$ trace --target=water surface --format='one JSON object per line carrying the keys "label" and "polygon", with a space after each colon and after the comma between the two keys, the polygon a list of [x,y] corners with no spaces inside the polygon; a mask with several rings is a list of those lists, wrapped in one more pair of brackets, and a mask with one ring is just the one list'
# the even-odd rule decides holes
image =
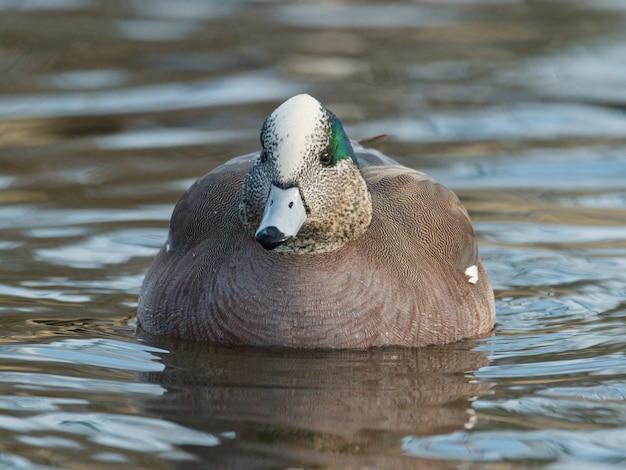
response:
{"label": "water surface", "polygon": [[[0,1],[0,466],[11,468],[205,468],[209,465],[280,468],[315,466],[404,468],[622,468],[626,461],[626,87],[626,6],[616,1],[432,1],[365,2],[195,1],[109,2],[93,0]],[[176,200],[195,179],[231,157],[256,150],[261,121],[281,101],[298,92],[310,92],[341,117],[353,139],[388,135],[377,147],[406,165],[426,172],[454,189],[470,211],[496,295],[498,322],[493,337],[420,350],[297,351],[232,348],[135,337],[133,323],[142,276],[166,237],[168,220]]]}

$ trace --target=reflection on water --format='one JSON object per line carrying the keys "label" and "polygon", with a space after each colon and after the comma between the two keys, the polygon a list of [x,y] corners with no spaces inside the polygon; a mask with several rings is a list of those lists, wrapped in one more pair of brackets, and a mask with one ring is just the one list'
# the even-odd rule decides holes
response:
{"label": "reflection on water", "polygon": [[[114,465],[131,468],[203,467],[210,463],[277,468],[311,466],[447,468],[468,467],[622,468],[626,460],[626,387],[626,226],[625,3],[613,1],[433,1],[288,3],[280,1],[207,2],[198,0],[141,2],[0,0],[0,324],[0,466],[11,468],[99,468]],[[280,101],[303,90],[313,94],[341,116],[354,139],[388,134],[377,146],[406,165],[425,171],[456,190],[471,214],[497,298],[498,322],[494,337],[439,348],[338,352],[234,349],[134,337],[133,324],[138,290],[145,270],[164,239],[173,204],[195,179],[231,157],[257,149],[259,124]]]}
{"label": "reflection on water", "polygon": [[255,350],[219,348],[203,344],[184,343],[160,340],[158,346],[177,353],[163,356],[164,372],[142,374],[139,380],[167,387],[167,393],[147,400],[142,404],[147,410],[166,418],[212,434],[229,436],[229,449],[204,449],[199,451],[207,461],[221,461],[238,467],[249,462],[251,448],[258,458],[273,460],[282,465],[296,465],[300,458],[320,464],[342,463],[385,466],[400,463],[402,437],[408,435],[432,435],[473,428],[476,416],[470,402],[489,392],[490,384],[473,380],[472,372],[489,361],[484,353],[473,350],[466,344],[427,348],[421,350],[399,349],[364,351],[321,351]]}

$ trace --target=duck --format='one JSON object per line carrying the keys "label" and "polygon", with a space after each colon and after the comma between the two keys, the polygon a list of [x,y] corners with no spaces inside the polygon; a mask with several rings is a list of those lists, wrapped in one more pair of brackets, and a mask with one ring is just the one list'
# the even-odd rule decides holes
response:
{"label": "duck", "polygon": [[490,335],[495,323],[494,293],[478,250],[477,241],[469,215],[453,191],[421,172],[401,165],[376,149],[368,149],[348,137],[339,118],[309,94],[299,94],[282,103],[263,121],[259,151],[230,160],[201,177],[184,194],[173,209],[167,238],[145,275],[139,294],[137,313],[139,329],[147,334],[230,345],[332,349],[438,345]]}

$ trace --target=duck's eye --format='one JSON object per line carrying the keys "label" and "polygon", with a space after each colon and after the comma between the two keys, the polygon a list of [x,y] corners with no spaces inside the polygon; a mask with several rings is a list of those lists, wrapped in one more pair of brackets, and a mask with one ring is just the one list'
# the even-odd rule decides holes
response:
{"label": "duck's eye", "polygon": [[267,151],[264,149],[262,149],[259,156],[260,161],[263,163],[267,162],[268,157],[267,155]]}
{"label": "duck's eye", "polygon": [[321,153],[319,159],[321,164],[327,166],[331,165],[333,162],[333,156],[331,152],[325,151]]}

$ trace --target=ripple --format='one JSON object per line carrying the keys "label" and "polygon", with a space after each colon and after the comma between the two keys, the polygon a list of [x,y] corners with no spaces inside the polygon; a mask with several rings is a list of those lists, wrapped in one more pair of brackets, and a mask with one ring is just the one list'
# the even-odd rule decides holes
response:
{"label": "ripple", "polygon": [[571,431],[550,429],[524,432],[514,431],[493,431],[459,432],[446,435],[427,437],[406,436],[403,440],[403,450],[407,455],[434,458],[444,457],[453,460],[467,460],[485,462],[494,462],[499,460],[512,461],[538,461],[582,464],[587,461],[594,469],[596,463],[614,464],[620,469],[626,460],[626,433],[624,428],[607,430],[590,430]]}
{"label": "ripple", "polygon": [[535,394],[518,398],[511,398],[503,400],[480,400],[474,403],[475,410],[480,413],[481,419],[496,419],[513,415],[524,418],[521,421],[524,427],[531,428],[545,428],[548,420],[552,428],[556,427],[566,429],[580,424],[589,429],[619,426],[626,420],[626,403],[614,401],[600,400],[588,400],[562,394],[549,397],[540,395],[540,391]]}
{"label": "ripple", "polygon": [[117,69],[101,69],[99,70],[79,70],[62,72],[49,74],[43,77],[44,81],[53,85],[59,89],[74,90],[81,89],[85,90],[112,87],[127,84],[130,79],[130,75],[127,70]]}
{"label": "ripple", "polygon": [[[78,307],[81,304],[94,301],[97,296],[104,296],[114,294],[127,294],[133,297],[137,295],[143,279],[143,272],[133,275],[126,275],[112,276],[106,279],[78,280],[69,281],[67,277],[61,277],[53,276],[45,277],[41,280],[31,280],[21,281],[19,285],[0,284],[0,296],[6,305],[0,305],[0,311],[10,311],[17,308],[16,302],[22,304],[21,311],[28,311],[32,313],[36,311],[35,304],[41,307],[54,308],[67,308],[69,304],[74,304]],[[22,299],[36,301],[27,305]],[[86,265],[80,264],[76,269],[83,269]],[[77,326],[70,324],[69,328]],[[97,320],[90,320],[90,322],[97,322]]]}
{"label": "ripple", "polygon": [[626,384],[622,382],[609,381],[601,385],[578,387],[554,387],[550,389],[541,390],[537,392],[538,394],[551,397],[562,397],[570,399],[580,399],[588,401],[605,402],[615,402],[621,406],[626,406]]}
{"label": "ripple", "polygon": [[127,263],[133,257],[148,257],[155,254],[155,249],[143,245],[135,240],[134,235],[139,233],[142,237],[146,235],[143,231],[124,230],[117,232],[92,236],[81,242],[54,248],[36,249],[33,253],[35,259],[46,263],[77,268],[100,268],[107,265]]}
{"label": "ripple", "polygon": [[114,23],[121,34],[128,39],[143,41],[174,41],[182,39],[196,33],[201,28],[200,24],[188,21],[158,20],[119,20]]}
{"label": "ripple", "polygon": [[0,96],[0,118],[25,118],[63,116],[109,115],[145,112],[157,112],[213,106],[220,106],[271,101],[286,98],[302,90],[301,86],[278,77],[270,71],[261,71],[212,80],[200,81],[189,83],[170,83],[106,91],[80,92],[61,94]]}
{"label": "ripple", "polygon": [[93,225],[111,222],[130,222],[162,220],[168,221],[172,211],[172,204],[155,205],[120,210],[100,208],[98,210],[69,208],[63,209],[52,209],[29,205],[0,207],[0,229],[24,228],[30,230],[44,228],[51,228],[58,231],[61,227],[79,225]]}
{"label": "ripple", "polygon": [[199,20],[216,19],[231,15],[235,13],[239,4],[245,2],[236,2],[226,3],[215,1],[182,1],[177,3],[176,8],[173,9],[170,0],[151,0],[149,3],[142,0],[128,0],[128,5],[138,14],[151,17],[172,19],[171,18],[191,20]]}
{"label": "ripple", "polygon": [[[103,293],[132,292],[136,291],[141,284],[143,277],[143,273],[139,274],[126,276],[117,276],[107,279],[83,280],[72,280],[72,287],[91,293]],[[64,278],[49,277],[43,280],[37,281],[33,280],[29,281],[22,281],[21,286],[40,289],[45,288],[50,290],[64,288],[67,286],[68,279]]]}
{"label": "ripple", "polygon": [[[12,420],[0,418],[0,429],[24,433],[33,432],[46,432],[65,433],[79,436],[99,445],[138,452],[155,453],[167,459],[170,452],[174,456],[180,452],[174,446],[182,445],[213,447],[219,444],[220,440],[209,433],[192,430],[174,423],[152,418],[128,415],[108,413],[86,413],[52,412]],[[52,447],[58,447],[58,442],[55,438],[52,442]],[[42,438],[34,440],[38,445],[42,445]],[[28,437],[26,441],[33,442],[32,437]]]}
{"label": "ripple", "polygon": [[[523,61],[515,67],[511,69],[499,71],[496,79],[502,83],[537,89],[544,95],[554,97],[575,99],[576,101],[587,100],[597,100],[611,103],[618,102],[623,102],[623,90],[626,85],[626,48],[622,42],[604,44],[599,41],[591,47],[577,47],[562,49],[553,54]],[[599,82],[603,86],[596,86]]]}
{"label": "ripple", "polygon": [[300,27],[313,28],[407,28],[442,26],[450,23],[458,18],[458,13],[430,6],[410,5],[387,3],[376,5],[345,5],[328,3],[320,5],[292,5],[284,6],[278,9],[278,18],[289,25]]}
{"label": "ripple", "polygon": [[112,150],[179,147],[222,143],[224,144],[255,134],[251,131],[223,130],[212,131],[195,129],[180,129],[163,128],[139,131],[131,131],[100,137],[94,139],[96,146],[102,149]]}
{"label": "ripple", "polygon": [[87,8],[93,4],[93,0],[23,0],[18,2],[13,0],[0,0],[0,10],[17,10],[22,11],[45,10],[74,10]]}
{"label": "ripple", "polygon": [[[76,377],[54,374],[30,372],[0,372],[0,383],[11,385],[14,389],[36,391],[69,391],[98,394],[107,393],[125,395],[129,394],[152,395],[162,395],[167,391],[162,386],[155,384],[128,382],[81,377]],[[7,397],[0,399],[0,403],[4,403],[3,409],[20,410],[26,407],[30,410],[44,411],[57,410],[60,405],[83,403],[83,399],[66,399],[37,396],[39,397]]]}
{"label": "ripple", "polygon": [[[483,244],[480,248],[480,252],[487,265],[494,289],[501,291],[514,291],[515,297],[506,309],[501,311],[504,315],[510,311],[518,312],[522,309],[531,307],[528,302],[545,302],[548,296],[558,294],[550,287],[565,286],[581,288],[587,285],[602,286],[601,282],[625,278],[624,261],[620,262],[620,258],[612,256],[612,252],[598,254],[597,257],[591,257],[584,251],[577,255],[571,252],[559,250],[549,246],[549,241],[559,242],[564,246],[569,233],[560,232],[562,237],[560,241],[554,232],[557,227],[547,227],[554,229],[543,232],[541,227],[530,224],[479,224],[481,236],[492,241],[504,244],[504,246],[492,246]],[[589,229],[587,242],[596,237],[593,230]],[[534,290],[524,289],[533,286],[541,288],[541,296]],[[558,291],[559,298],[551,301],[558,302],[564,292]],[[544,242],[548,246],[544,248],[536,247]],[[614,286],[604,290],[607,294]],[[553,240],[546,240],[550,236],[554,236]],[[533,298],[526,297],[532,292]],[[612,234],[619,233],[619,229]],[[527,228],[529,233],[524,233]]]}
{"label": "ripple", "polygon": [[494,155],[469,162],[463,159],[459,159],[444,167],[430,169],[426,172],[431,176],[455,189],[492,190],[496,189],[517,190],[539,190],[547,200],[556,200],[573,191],[599,191],[603,193],[608,190],[625,189],[626,173],[626,159],[622,149],[585,147],[580,148],[527,150],[507,155]]}
{"label": "ripple", "polygon": [[[56,411],[61,409],[61,405],[83,405],[88,403],[88,400],[73,398],[62,398],[23,396],[0,396],[0,409],[4,410],[25,411],[37,411],[41,412],[46,411]],[[7,377],[0,371],[0,381],[6,381]]]}
{"label": "ripple", "polygon": [[47,362],[59,362],[89,365],[114,369],[129,370],[137,372],[144,371],[160,371],[164,369],[164,365],[159,362],[160,358],[153,353],[165,353],[167,351],[139,344],[129,343],[114,340],[93,338],[95,339],[69,339],[40,344],[18,344],[0,345],[0,358],[7,360]]}
{"label": "ripple", "polygon": [[[53,289],[46,289],[23,287],[11,285],[0,284],[0,296],[9,298],[43,299],[63,303],[84,303],[90,301],[92,297],[83,292],[77,290],[73,288]],[[0,306],[0,311],[5,310],[4,306]]]}
{"label": "ripple", "polygon": [[369,122],[359,125],[347,126],[352,135],[379,135],[382,128],[394,141],[407,142],[441,142],[524,139],[552,140],[569,137],[584,137],[593,138],[622,137],[626,131],[626,117],[622,111],[590,105],[555,103],[515,103],[507,106],[481,107],[471,111],[433,112],[422,118],[405,117]]}
{"label": "ripple", "polygon": [[494,380],[497,378],[517,378],[522,379],[547,377],[572,376],[580,376],[600,372],[610,375],[623,375],[626,371],[626,359],[623,354],[614,353],[616,354],[602,355],[598,357],[585,357],[581,358],[557,360],[525,363],[519,362],[513,368],[510,364],[506,364],[487,366],[482,368],[476,372],[476,377],[487,380]]}
{"label": "ripple", "polygon": [[598,193],[561,197],[556,200],[561,204],[577,207],[586,207],[600,209],[623,209],[626,205],[626,193],[610,191],[608,192]]}
{"label": "ripple", "polygon": [[58,470],[60,467],[54,467],[43,465],[39,465],[34,463],[28,459],[22,456],[3,452],[0,455],[0,467],[9,469],[18,470],[24,469],[25,470]]}
{"label": "ripple", "polygon": [[49,436],[40,437],[38,436],[34,436],[22,435],[15,438],[20,442],[27,445],[44,448],[76,449],[81,449],[81,445],[73,440],[64,438]]}

